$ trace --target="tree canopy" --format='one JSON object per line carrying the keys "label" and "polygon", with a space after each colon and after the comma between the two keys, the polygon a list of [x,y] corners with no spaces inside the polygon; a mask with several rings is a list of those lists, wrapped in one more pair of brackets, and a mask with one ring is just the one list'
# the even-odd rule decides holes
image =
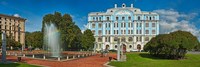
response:
{"label": "tree canopy", "polygon": [[162,34],[158,35],[150,40],[144,47],[144,50],[150,52],[151,55],[164,57],[165,58],[177,59],[178,58],[184,58],[185,55],[188,49],[189,50],[194,49],[195,46],[199,45],[198,39],[189,32],[183,31],[177,31],[173,32],[169,34]]}
{"label": "tree canopy", "polygon": [[87,29],[88,30],[85,30],[83,35],[82,38],[82,42],[81,42],[83,46],[84,49],[88,49],[91,50],[94,46],[95,39],[91,30]]}

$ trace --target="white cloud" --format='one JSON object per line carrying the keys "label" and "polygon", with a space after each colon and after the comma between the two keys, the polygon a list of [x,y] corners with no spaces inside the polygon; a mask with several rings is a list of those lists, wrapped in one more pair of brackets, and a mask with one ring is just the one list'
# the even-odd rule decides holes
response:
{"label": "white cloud", "polygon": [[195,18],[198,14],[199,13],[188,13],[190,14],[181,13],[172,9],[168,10],[162,9],[158,9],[160,10],[156,10],[152,11],[155,12],[159,14],[160,16],[160,33],[162,34],[171,32],[179,30],[188,31],[192,33],[192,34],[196,36],[200,39],[200,29],[199,29],[193,24],[191,23],[194,23],[190,21]]}
{"label": "white cloud", "polygon": [[19,14],[15,14],[12,16],[16,17],[20,17],[20,15]]}

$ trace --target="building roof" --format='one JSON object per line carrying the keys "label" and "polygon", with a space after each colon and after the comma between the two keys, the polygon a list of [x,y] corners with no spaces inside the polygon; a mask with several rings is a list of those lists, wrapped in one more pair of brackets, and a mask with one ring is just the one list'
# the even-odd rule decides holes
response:
{"label": "building roof", "polygon": [[[128,10],[134,13],[135,14],[152,14],[159,15],[156,13],[152,12],[142,11],[138,8],[133,7],[133,4],[131,4],[131,7],[128,7],[123,3],[121,7],[117,7],[116,3],[114,8],[110,8],[106,10],[108,11],[104,12],[92,12],[87,15],[111,15],[115,13],[116,11],[123,10]],[[124,7],[124,5],[125,5],[125,6]]]}
{"label": "building roof", "polygon": [[26,19],[19,17],[12,16],[3,14],[0,14],[0,16],[12,18],[21,20],[25,21]]}

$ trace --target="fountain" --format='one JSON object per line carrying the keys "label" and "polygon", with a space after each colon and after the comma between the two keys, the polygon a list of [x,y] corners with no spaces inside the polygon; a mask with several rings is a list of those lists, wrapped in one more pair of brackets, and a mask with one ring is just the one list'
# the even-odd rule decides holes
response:
{"label": "fountain", "polygon": [[65,61],[73,59],[82,58],[89,56],[92,56],[87,54],[93,54],[90,52],[86,52],[88,51],[84,52],[84,51],[82,52],[65,51],[63,51],[61,53],[60,40],[60,33],[57,28],[53,23],[49,23],[47,24],[43,25],[45,26],[44,29],[44,44],[43,49],[48,51],[49,52],[43,51],[45,52],[37,52],[39,53],[33,52],[27,52],[17,56],[21,56],[24,57],[39,58],[45,60],[50,60],[53,61],[51,60],[55,61],[53,60],[58,61]]}
{"label": "fountain", "polygon": [[44,33],[44,42],[48,48],[46,49],[49,51],[50,51],[52,57],[60,57],[60,42],[58,41],[60,41],[59,37],[60,39],[60,34],[57,29],[55,25],[51,23],[49,24],[45,24]]}

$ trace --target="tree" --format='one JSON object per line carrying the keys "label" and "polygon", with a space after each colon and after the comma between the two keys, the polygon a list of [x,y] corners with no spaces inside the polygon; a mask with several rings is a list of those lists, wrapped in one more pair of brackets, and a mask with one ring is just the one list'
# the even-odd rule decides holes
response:
{"label": "tree", "polygon": [[32,46],[34,48],[42,48],[43,46],[43,33],[39,31],[37,31],[30,33],[31,32],[26,32],[26,39],[25,40],[26,46]]}
{"label": "tree", "polygon": [[88,29],[84,31],[81,41],[83,49],[88,50],[92,49],[94,46],[95,39],[91,30]]}
{"label": "tree", "polygon": [[[20,48],[21,46],[20,42],[14,40],[12,36],[10,36],[6,35],[6,48],[7,46],[10,50],[12,48],[10,47]],[[2,46],[2,39],[1,36],[2,38],[2,33],[0,33],[0,46]]]}
{"label": "tree", "polygon": [[79,50],[81,47],[81,38],[82,34],[80,29],[77,25],[76,26],[74,21],[73,23],[72,17],[68,14],[66,14],[62,15],[61,13],[57,12],[53,13],[55,14],[48,14],[43,17],[42,28],[42,33],[44,30],[45,24],[49,24],[51,23],[55,24],[55,25],[58,29],[60,33],[61,46],[65,49],[63,50]]}
{"label": "tree", "polygon": [[180,58],[184,58],[185,54],[186,54],[187,50],[191,50],[192,49],[199,44],[198,39],[189,32],[183,31],[176,31],[174,32],[173,32],[169,34],[162,34],[158,35],[150,40],[144,47],[144,50],[150,52],[151,55],[167,58],[175,59]]}

